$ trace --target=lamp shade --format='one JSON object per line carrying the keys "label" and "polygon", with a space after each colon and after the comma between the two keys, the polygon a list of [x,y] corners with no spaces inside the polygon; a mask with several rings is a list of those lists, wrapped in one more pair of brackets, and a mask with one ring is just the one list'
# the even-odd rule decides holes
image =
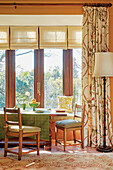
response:
{"label": "lamp shade", "polygon": [[113,77],[113,52],[97,52],[99,53],[95,53],[95,63],[94,72],[93,76],[96,77]]}

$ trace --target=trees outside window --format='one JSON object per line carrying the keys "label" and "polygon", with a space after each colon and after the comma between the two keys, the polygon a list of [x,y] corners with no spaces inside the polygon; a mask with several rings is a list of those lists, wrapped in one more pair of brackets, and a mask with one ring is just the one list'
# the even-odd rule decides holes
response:
{"label": "trees outside window", "polygon": [[73,49],[73,105],[76,101],[76,103],[81,104],[82,102],[82,79],[81,75],[82,67],[82,49],[80,48],[76,49]]}
{"label": "trees outside window", "polygon": [[0,110],[3,110],[3,108],[5,105],[5,51],[4,50],[0,50]]}
{"label": "trees outside window", "polygon": [[[46,108],[58,108],[58,96],[62,96],[63,95],[63,67],[66,67],[63,62],[63,55],[64,55],[65,58],[65,53],[63,54],[63,50],[61,49],[44,49],[44,56],[40,56],[45,58],[44,59],[44,106]],[[22,103],[26,103],[28,108],[29,107],[29,103],[34,97],[34,50],[27,49],[29,50],[15,50],[15,62],[16,82],[16,104],[18,107],[22,107]],[[79,49],[73,49],[72,52],[73,58],[73,103],[77,102],[77,103],[81,104],[82,102],[82,97],[81,99],[82,93],[81,80],[82,60],[82,49],[78,48]],[[3,108],[5,105],[5,51],[1,50],[0,53],[0,104],[0,108]],[[71,87],[66,86],[67,90]],[[41,65],[40,64],[40,68],[43,68]],[[67,76],[67,74],[65,75],[64,73],[64,76]],[[72,68],[69,68],[70,71]]]}
{"label": "trees outside window", "polygon": [[30,49],[26,50],[16,50],[15,53],[15,59],[16,65],[15,63],[16,75],[16,104],[18,107],[22,107],[22,103],[26,103],[27,107],[29,107],[29,102],[31,102],[31,101],[34,97],[34,50],[29,50]]}
{"label": "trees outside window", "polygon": [[63,75],[62,77],[63,69],[63,50],[61,49],[44,49],[44,107],[47,108],[58,108],[58,96],[62,96],[63,94]]}

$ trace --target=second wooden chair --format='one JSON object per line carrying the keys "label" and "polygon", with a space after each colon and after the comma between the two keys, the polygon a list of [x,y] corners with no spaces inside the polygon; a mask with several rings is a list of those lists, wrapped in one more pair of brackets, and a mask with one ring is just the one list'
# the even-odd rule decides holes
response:
{"label": "second wooden chair", "polygon": [[[64,140],[63,138],[64,144],[63,142],[64,147],[64,151],[66,151],[66,132],[69,131],[73,131],[74,142],[74,146],[75,145],[81,144],[82,148],[84,148],[84,126],[85,110],[85,104],[83,107],[80,105],[75,104],[75,106],[74,119],[70,119],[58,121],[55,122],[55,143],[57,147],[57,143],[62,144],[58,139],[57,141],[58,131],[59,129],[63,131]],[[81,141],[77,140],[76,137],[75,132],[76,130],[80,130],[81,134]],[[77,110],[78,108],[80,112],[80,108],[81,110],[82,116],[77,116]],[[81,119],[81,121],[76,120],[76,118]]]}

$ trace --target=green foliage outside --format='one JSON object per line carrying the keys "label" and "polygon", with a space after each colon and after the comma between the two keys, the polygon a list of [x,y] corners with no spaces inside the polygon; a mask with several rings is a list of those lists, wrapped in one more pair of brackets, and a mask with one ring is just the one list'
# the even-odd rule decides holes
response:
{"label": "green foliage outside", "polygon": [[[44,81],[45,79],[44,83],[45,97],[44,103],[45,101],[45,107],[48,108],[58,108],[58,96],[62,96],[63,90],[63,85],[62,72],[61,74],[60,69],[57,65],[53,70],[49,69],[49,71],[44,74]],[[73,107],[74,109],[75,102],[81,104],[81,79],[79,74],[80,74],[81,69],[80,62],[79,64],[74,56],[73,61]]]}
{"label": "green foliage outside", "polygon": [[[33,89],[32,87],[34,87],[34,72],[33,70],[30,72],[26,71],[21,73],[16,78],[16,104],[18,107],[22,107],[22,104],[25,103],[26,103],[26,106],[29,107],[31,106],[29,106],[29,102],[31,102],[34,97],[32,96],[34,96],[33,92],[32,88]],[[29,92],[30,94],[28,97],[26,94],[26,92]]]}
{"label": "green foliage outside", "polygon": [[5,105],[5,52],[1,50],[0,53],[0,110],[2,107],[2,110]]}
{"label": "green foliage outside", "polygon": [[45,73],[44,77],[45,81],[44,80],[45,100],[45,107],[48,108],[58,108],[58,96],[62,96],[62,91],[63,87],[61,86],[63,86],[62,75],[59,71],[60,70],[58,66],[56,66],[53,70],[49,69],[49,71]]}
{"label": "green foliage outside", "polygon": [[[76,57],[77,56],[73,57],[73,109],[74,107],[75,102],[79,104],[83,103],[82,102],[82,88],[81,85],[82,87],[81,78],[81,74],[80,76],[81,69],[81,65],[80,61],[78,62],[76,58]],[[79,51],[75,51],[78,52],[78,56],[80,57]]]}
{"label": "green foliage outside", "polygon": [[82,101],[80,100],[82,100],[81,95],[81,80],[78,78],[74,78],[73,81],[73,108],[75,103],[75,102],[79,104],[81,104]]}

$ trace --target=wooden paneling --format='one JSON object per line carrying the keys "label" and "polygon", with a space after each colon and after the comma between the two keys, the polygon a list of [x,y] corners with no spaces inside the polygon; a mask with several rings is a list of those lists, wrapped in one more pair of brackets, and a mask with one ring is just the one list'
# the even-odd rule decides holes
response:
{"label": "wooden paneling", "polygon": [[7,50],[5,54],[6,56],[6,107],[14,107],[15,105],[15,51],[13,50]]}
{"label": "wooden paneling", "polygon": [[40,49],[40,86],[41,100],[40,98],[41,105],[39,106],[44,107],[44,50],[42,49]]}
{"label": "wooden paneling", "polygon": [[[16,5],[16,9],[14,5],[7,6],[9,5],[0,6],[0,14],[17,14],[30,15],[75,15],[73,14],[81,15],[82,13],[82,4],[85,3],[112,3],[112,0],[86,0],[69,0],[71,1],[65,0],[43,0],[45,1],[37,0],[32,0],[34,1],[26,0],[21,1],[15,0],[16,1],[11,0],[9,1],[5,0],[1,0],[0,3],[31,3],[35,3],[35,5]],[[83,3],[80,5],[76,5],[76,3]],[[68,5],[71,3],[72,3],[72,5]],[[62,5],[57,5],[60,4]],[[41,4],[43,5],[40,5]],[[54,5],[51,5],[52,4]]]}
{"label": "wooden paneling", "polygon": [[34,96],[38,102],[40,102],[39,108],[40,107],[44,107],[44,51],[43,49],[39,50],[41,49],[37,50],[35,50],[34,53]]}
{"label": "wooden paneling", "polygon": [[37,88],[38,76],[37,77],[38,71],[38,50],[34,50],[34,99],[35,97],[36,101],[40,101],[40,100],[39,96],[37,92]]}
{"label": "wooden paneling", "polygon": [[73,59],[72,50],[69,50],[69,55],[70,57],[69,62],[70,60],[69,65],[69,69],[70,67],[69,74],[70,74],[69,77],[70,87],[69,88],[70,96],[73,96]]}
{"label": "wooden paneling", "polygon": [[[64,4],[71,3],[92,3],[90,2],[95,3],[110,3],[111,2],[112,4],[112,0],[69,0],[71,1],[67,0],[53,0],[55,1],[51,0],[42,0],[44,1],[40,0],[32,0],[32,3],[40,3],[38,4],[43,3],[43,4],[47,3],[45,4],[49,3],[47,4],[52,3],[56,4],[59,3],[66,3]],[[31,3],[31,0],[14,0],[16,1],[12,0],[8,1],[10,0],[0,0],[0,3],[15,3],[13,2],[18,3]]]}
{"label": "wooden paneling", "polygon": [[[65,0],[43,0],[45,1],[37,0],[33,0],[32,2],[29,0],[17,1],[19,0],[12,1],[14,0],[7,1],[9,0],[0,0],[0,3],[27,3],[35,3],[44,4],[44,6],[42,5],[37,6],[39,5],[32,6],[34,5],[28,6],[30,5],[23,6],[19,6],[17,5],[15,9],[15,5],[11,6],[0,6],[0,14],[29,14],[34,15],[32,14],[39,15],[58,15],[56,14],[69,15],[78,14],[78,15],[82,14],[82,5],[69,5],[67,4],[74,3],[72,4],[81,3],[112,3],[112,0],[86,0],[69,0],[71,1]],[[48,5],[50,4],[55,4],[53,5]],[[58,4],[62,4],[63,5],[58,5]]]}
{"label": "wooden paneling", "polygon": [[73,63],[72,54],[72,50],[67,49],[69,50],[64,50],[63,53],[63,95],[65,96],[69,96],[73,95]]}
{"label": "wooden paneling", "polygon": [[73,15],[75,14],[80,15],[82,12],[82,6],[79,6],[79,8],[77,8],[74,6],[68,6],[70,7],[66,6],[65,7],[59,6],[61,7],[57,6],[53,6],[49,7],[48,5],[48,7],[44,6],[34,7],[36,6],[32,7],[18,7],[18,5],[16,9],[13,7],[0,7],[0,14],[15,15]]}

